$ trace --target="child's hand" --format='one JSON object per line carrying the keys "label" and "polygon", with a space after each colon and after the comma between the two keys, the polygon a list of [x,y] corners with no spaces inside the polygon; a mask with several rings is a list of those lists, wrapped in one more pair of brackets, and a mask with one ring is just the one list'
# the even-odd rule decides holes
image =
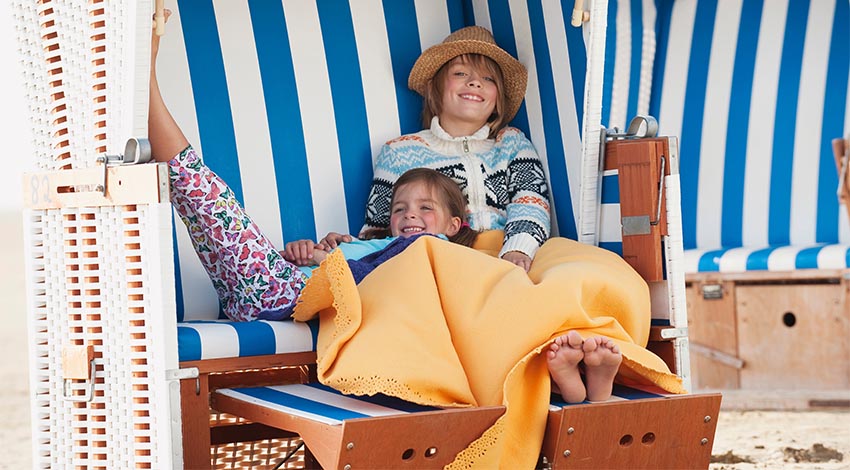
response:
{"label": "child's hand", "polygon": [[299,266],[310,266],[320,263],[327,255],[328,250],[323,244],[317,244],[311,240],[300,240],[287,243],[283,254],[283,258]]}
{"label": "child's hand", "polygon": [[329,232],[320,242],[328,251],[335,249],[338,245],[340,243],[353,241],[354,238],[350,235],[333,232]]}
{"label": "child's hand", "polygon": [[511,251],[502,255],[502,259],[509,261],[516,265],[522,267],[527,273],[530,268],[532,261],[530,257],[523,253],[518,251]]}

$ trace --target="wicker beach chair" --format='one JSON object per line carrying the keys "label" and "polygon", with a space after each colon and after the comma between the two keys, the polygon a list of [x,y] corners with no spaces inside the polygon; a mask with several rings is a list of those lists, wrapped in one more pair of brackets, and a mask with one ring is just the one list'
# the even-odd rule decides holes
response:
{"label": "wicker beach chair", "polygon": [[[56,0],[16,5],[38,151],[39,173],[28,174],[27,245],[35,453],[36,466],[74,465],[92,468],[191,468],[272,467],[300,441],[284,426],[230,405],[218,390],[312,382],[317,326],[284,322],[231,323],[221,317],[215,294],[182,228],[173,224],[162,165],[124,165],[144,159],[151,2],[82,4]],[[162,47],[159,63],[163,94],[178,122],[209,165],[230,184],[251,215],[275,243],[333,232],[359,231],[375,153],[384,140],[419,129],[420,99],[406,87],[407,72],[420,51],[459,27],[476,23],[490,28],[499,43],[527,65],[531,76],[526,100],[513,123],[532,139],[546,166],[552,189],[555,234],[614,249],[647,273],[653,291],[656,349],[687,382],[690,375],[678,205],[677,142],[648,132],[607,132],[600,125],[607,87],[622,82],[611,107],[618,109],[633,81],[627,73],[606,77],[604,41],[620,28],[637,27],[638,19],[606,28],[608,2],[594,1],[585,31],[567,26],[572,2],[364,2],[287,0],[283,2],[177,2]],[[610,433],[609,443],[627,459],[648,463],[684,461],[708,465],[719,395],[672,398],[640,396],[634,407],[660,407],[665,418]],[[572,462],[564,447],[572,437],[571,415],[613,416],[629,405],[621,403],[604,408],[555,406],[550,417],[547,461],[556,466],[572,463],[583,453],[592,465],[621,462],[596,448],[571,446]],[[696,434],[660,432],[657,427],[686,412],[700,421]],[[655,451],[663,445],[678,446],[667,434],[692,446],[686,455]],[[641,184],[650,197],[619,203]],[[482,427],[499,411],[480,409]],[[654,44],[649,41],[631,52],[645,56]],[[643,445],[630,447],[626,436],[638,436]],[[659,435],[656,447],[643,438]],[[652,224],[644,234],[643,216]],[[601,149],[608,157],[600,168]],[[643,263],[648,253],[657,263]]]}

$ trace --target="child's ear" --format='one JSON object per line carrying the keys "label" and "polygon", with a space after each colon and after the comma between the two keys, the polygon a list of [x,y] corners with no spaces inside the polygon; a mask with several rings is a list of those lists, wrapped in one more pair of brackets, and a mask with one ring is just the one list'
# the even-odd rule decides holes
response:
{"label": "child's ear", "polygon": [[446,235],[449,237],[456,235],[459,231],[462,225],[462,221],[460,217],[452,217],[449,228],[448,229]]}

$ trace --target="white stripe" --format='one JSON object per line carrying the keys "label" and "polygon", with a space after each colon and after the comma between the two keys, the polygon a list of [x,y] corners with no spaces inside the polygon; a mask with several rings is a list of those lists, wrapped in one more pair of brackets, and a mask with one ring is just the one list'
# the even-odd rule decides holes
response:
{"label": "white stripe", "polygon": [[742,241],[744,245],[763,246],[768,244],[770,176],[772,164],[774,125],[781,54],[782,48],[777,46],[783,44],[788,0],[774,0],[768,9],[764,7],[758,42],[758,47],[755,63],[751,102],[750,106],[751,112],[748,126],[742,228]]}
{"label": "white stripe", "polygon": [[383,8],[381,0],[359,0],[355,8],[351,8],[352,21],[357,47],[372,153],[373,158],[378,154],[382,145],[387,141],[400,135],[399,113],[396,98],[391,58]]}
{"label": "white stripe", "polygon": [[194,324],[182,324],[181,326],[192,328],[196,330],[200,337],[201,351],[201,359],[226,358],[230,358],[239,357],[239,338],[236,329],[232,326],[223,322],[219,324],[214,323]]}
{"label": "white stripe", "polygon": [[724,253],[717,264],[718,264],[720,272],[741,272],[747,270],[747,261],[751,253],[756,250],[750,248],[733,248]]}
{"label": "white stripe", "polygon": [[220,389],[215,392],[242,401],[261,406],[267,409],[284,413],[322,423],[332,425],[337,425],[342,423],[342,421],[311,413],[295,408],[280,405],[264,400],[253,397],[233,389]]}
{"label": "white stripe", "polygon": [[818,189],[823,112],[824,105],[829,54],[823,52],[829,50],[835,5],[834,1],[822,0],[811,2],[802,61],[795,129],[794,154],[792,176],[790,220],[790,243],[796,245],[816,243],[816,234],[818,214]]}
{"label": "white stripe", "polygon": [[[179,9],[174,8],[167,26],[167,33],[162,39],[157,65],[160,90],[170,111],[188,140],[198,152],[202,154],[201,144],[189,69],[182,32]],[[218,297],[208,277],[195,252],[185,226],[174,211],[175,227],[182,291],[177,293],[183,298],[184,320],[213,319],[218,317]]]}
{"label": "white stripe", "polygon": [[642,5],[642,22],[643,28],[641,54],[641,64],[638,103],[637,114],[649,114],[649,109],[652,87],[653,72],[657,45],[655,32],[657,16],[657,12],[654,0],[643,0]]}
{"label": "white stripe", "polygon": [[697,221],[696,240],[697,246],[706,247],[721,247],[721,229],[726,140],[732,79],[734,67],[735,54],[729,52],[736,49],[742,4],[742,0],[719,0],[708,69],[701,140],[696,223]]}
{"label": "white stripe", "polygon": [[565,24],[560,2],[544,1],[542,4],[544,21],[547,34],[548,49],[551,61],[557,107],[560,119],[561,135],[564,148],[564,157],[569,180],[568,183],[571,196],[573,217],[577,217],[579,213],[581,164],[581,137],[579,133],[580,128],[577,111],[580,104],[575,102],[574,91],[575,85],[572,81],[569,52],[566,40]]}
{"label": "white stripe", "polygon": [[850,220],[848,217],[847,205],[841,204],[839,206],[839,216],[838,214],[839,222],[839,243],[850,243]]}
{"label": "white stripe", "polygon": [[784,246],[776,249],[771,252],[768,258],[768,271],[790,271],[796,269],[796,257],[801,249],[800,247],[790,246]]}
{"label": "white stripe", "polygon": [[409,412],[387,407],[361,400],[353,396],[348,396],[301,384],[290,384],[288,385],[273,386],[267,387],[275,390],[312,401],[373,417],[409,414]]}
{"label": "white stripe", "polygon": [[661,105],[659,113],[659,135],[667,135],[680,136],[682,128],[682,118],[684,109],[685,95],[688,76],[688,69],[694,22],[696,11],[696,0],[678,0],[673,5],[664,74]]}
{"label": "white stripe", "polygon": [[313,338],[312,333],[309,327],[306,323],[291,321],[270,321],[266,322],[273,332],[275,337],[275,353],[301,352],[308,352],[313,350]]}
{"label": "white stripe", "polygon": [[451,33],[449,17],[446,2],[435,2],[431,0],[415,0],[414,2],[420,38],[420,47],[422,51],[431,46],[439,43]]}
{"label": "white stripe", "polygon": [[345,233],[349,229],[344,198],[328,198],[324,188],[343,188],[343,182],[335,118],[329,76],[316,3],[297,0],[283,0],[286,21],[301,112],[301,120],[304,132],[306,153],[313,198],[314,215],[317,236],[333,231]]}
{"label": "white stripe", "polygon": [[283,247],[283,240],[278,199],[274,196],[277,186],[261,77],[248,4],[244,2],[234,2],[227,0],[215,0],[213,4],[215,10],[233,122],[244,200],[244,207],[264,233],[275,246]]}
{"label": "white stripe", "polygon": [[605,123],[609,128],[619,128],[622,132],[626,127],[626,116],[629,99],[632,44],[631,43],[631,15],[630,0],[615,0],[618,4],[616,22],[616,32],[615,59],[613,73],[613,85],[611,94],[609,122]]}
{"label": "white stripe", "polygon": [[622,241],[621,215],[620,204],[600,204],[600,217],[599,242],[618,242]]}
{"label": "white stripe", "polygon": [[845,269],[847,266],[846,260],[848,245],[842,245],[827,245],[820,250],[817,257],[817,264],[819,269]]}
{"label": "white stripe", "polygon": [[699,262],[703,255],[710,250],[704,249],[693,249],[684,251],[684,256],[683,265],[685,273],[695,273],[699,272]]}
{"label": "white stripe", "polygon": [[488,2],[487,0],[472,0],[473,8],[474,20],[476,25],[481,26],[486,28],[492,32],[492,25],[489,13]]}

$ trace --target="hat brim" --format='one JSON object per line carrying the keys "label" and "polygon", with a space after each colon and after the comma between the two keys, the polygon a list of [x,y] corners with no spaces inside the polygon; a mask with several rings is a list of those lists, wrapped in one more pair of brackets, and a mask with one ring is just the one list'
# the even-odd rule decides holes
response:
{"label": "hat brim", "polygon": [[504,80],[506,102],[504,108],[507,122],[513,118],[518,110],[525,95],[527,83],[527,70],[520,62],[508,53],[493,43],[476,40],[459,40],[446,43],[437,44],[425,50],[416,61],[411,70],[408,81],[409,88],[424,96],[427,91],[428,82],[444,64],[459,56],[473,53],[483,55],[492,59],[500,66]]}

